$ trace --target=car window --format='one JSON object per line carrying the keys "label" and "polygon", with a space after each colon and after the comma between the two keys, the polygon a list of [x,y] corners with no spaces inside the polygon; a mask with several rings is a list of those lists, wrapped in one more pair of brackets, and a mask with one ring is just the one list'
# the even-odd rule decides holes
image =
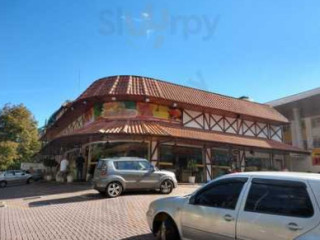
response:
{"label": "car window", "polygon": [[135,161],[135,166],[136,170],[146,170],[150,169],[150,164],[146,161],[137,161],[136,163]]}
{"label": "car window", "polygon": [[136,170],[136,167],[135,162],[131,161],[114,161],[114,165],[117,170]]}
{"label": "car window", "polygon": [[107,162],[103,160],[99,160],[98,164],[97,165],[97,169],[101,169],[105,167],[107,164]]}
{"label": "car window", "polygon": [[199,205],[211,207],[231,209],[235,209],[239,196],[245,183],[247,179],[243,181],[231,180],[218,182],[213,184],[203,191],[196,195],[195,202],[196,205]]}
{"label": "car window", "polygon": [[11,176],[15,175],[15,172],[11,170],[7,171],[5,173],[6,176]]}
{"label": "car window", "polygon": [[287,185],[288,181],[277,181],[277,184],[273,181],[268,182],[268,180],[261,182],[255,181],[253,180],[247,199],[245,207],[245,211],[287,216],[302,217],[311,217],[313,214],[313,207],[307,191],[305,186],[302,182],[298,182],[295,186],[294,182],[290,182],[292,183]]}

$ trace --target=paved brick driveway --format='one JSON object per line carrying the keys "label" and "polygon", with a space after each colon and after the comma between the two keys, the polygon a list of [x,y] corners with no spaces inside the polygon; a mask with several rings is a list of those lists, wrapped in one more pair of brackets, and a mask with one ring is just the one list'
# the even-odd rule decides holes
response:
{"label": "paved brick driveway", "polygon": [[[89,185],[82,184],[35,183],[30,185],[14,186],[8,187],[4,189],[0,189],[0,202],[3,201],[7,206],[0,208],[0,240],[19,239],[27,240],[40,239],[103,239],[107,240],[116,239],[138,240],[139,239],[146,240],[153,239],[147,226],[145,214],[150,202],[156,199],[169,196],[155,193],[128,193],[115,199],[110,199],[104,198],[97,194]],[[190,186],[179,186],[170,196],[180,195],[184,195],[194,191],[196,187]]]}

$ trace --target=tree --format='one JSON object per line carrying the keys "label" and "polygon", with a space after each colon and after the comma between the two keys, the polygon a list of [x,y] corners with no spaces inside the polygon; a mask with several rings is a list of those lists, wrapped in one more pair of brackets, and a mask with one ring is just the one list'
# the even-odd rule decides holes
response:
{"label": "tree", "polygon": [[4,169],[10,166],[15,166],[19,165],[23,161],[31,161],[34,154],[39,151],[40,145],[38,138],[37,123],[34,118],[30,111],[22,104],[18,105],[14,105],[6,104],[0,111],[0,168]]}

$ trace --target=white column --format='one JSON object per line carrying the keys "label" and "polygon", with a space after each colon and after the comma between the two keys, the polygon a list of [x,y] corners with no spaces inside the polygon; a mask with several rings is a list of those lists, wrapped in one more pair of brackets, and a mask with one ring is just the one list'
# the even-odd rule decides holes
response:
{"label": "white column", "polygon": [[302,132],[301,119],[300,110],[297,108],[293,108],[293,130],[294,134],[293,139],[293,145],[297,147],[303,148],[303,141]]}
{"label": "white column", "polygon": [[159,157],[159,153],[158,149],[159,145],[158,145],[157,141],[151,141],[150,158],[152,165],[157,166],[158,166]]}
{"label": "white column", "polygon": [[313,149],[313,139],[312,135],[313,137],[312,129],[311,118],[309,117],[304,119],[305,121],[306,130],[307,144],[307,148],[309,149]]}

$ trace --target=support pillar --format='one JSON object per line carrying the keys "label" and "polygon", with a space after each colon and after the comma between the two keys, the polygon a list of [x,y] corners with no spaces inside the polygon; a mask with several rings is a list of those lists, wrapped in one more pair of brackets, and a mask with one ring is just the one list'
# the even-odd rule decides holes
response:
{"label": "support pillar", "polygon": [[293,108],[293,122],[292,126],[293,134],[293,146],[295,146],[300,148],[304,148],[302,132],[301,120],[300,109],[296,108]]}
{"label": "support pillar", "polygon": [[209,148],[205,146],[203,150],[204,154],[203,155],[203,160],[205,164],[204,163],[205,169],[205,175],[206,181],[208,181],[212,180],[212,163],[211,159],[212,157],[211,148]]}
{"label": "support pillar", "polygon": [[158,141],[156,141],[152,140],[150,143],[150,159],[151,163],[153,166],[157,166],[158,168],[159,164],[159,145],[160,145]]}

